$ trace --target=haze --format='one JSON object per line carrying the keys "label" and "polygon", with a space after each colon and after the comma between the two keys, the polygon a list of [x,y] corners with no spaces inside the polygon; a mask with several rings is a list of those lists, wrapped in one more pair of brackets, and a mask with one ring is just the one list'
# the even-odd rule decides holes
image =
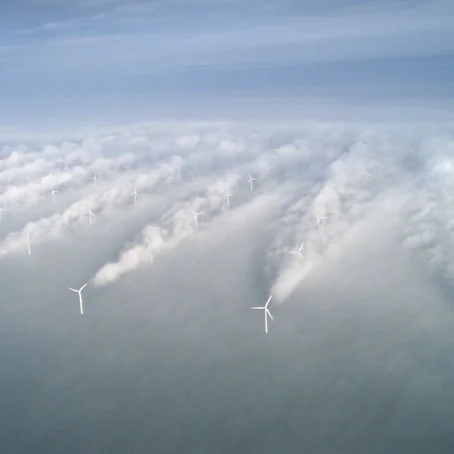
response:
{"label": "haze", "polygon": [[[119,0],[20,0],[0,5],[0,292],[0,406],[0,451],[7,453],[315,453],[453,453],[454,400],[450,388],[454,371],[453,254],[454,135],[453,120],[454,3],[450,2],[329,0],[306,6],[294,1],[168,0],[132,3]],[[270,295],[272,319],[265,334],[262,313],[249,308],[264,305]],[[76,290],[84,285],[82,316]],[[302,255],[290,254],[304,242]],[[234,195],[227,205],[225,191]]]}

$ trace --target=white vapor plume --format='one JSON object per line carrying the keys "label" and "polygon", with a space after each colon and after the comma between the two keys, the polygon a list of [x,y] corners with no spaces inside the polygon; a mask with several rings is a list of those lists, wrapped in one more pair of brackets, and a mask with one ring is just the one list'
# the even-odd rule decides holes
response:
{"label": "white vapor plume", "polygon": [[[447,279],[454,279],[454,259],[449,246],[454,236],[451,212],[454,168],[454,143],[450,127],[407,127],[311,122],[274,124],[214,122],[197,122],[139,123],[80,141],[4,147],[0,161],[0,199],[4,237],[0,244],[0,256],[26,253],[25,236],[28,231],[34,245],[61,238],[81,228],[90,228],[86,215],[90,209],[96,216],[93,229],[102,228],[102,222],[127,210],[148,213],[144,222],[136,228],[133,241],[124,245],[116,260],[102,265],[92,278],[94,285],[103,286],[146,264],[159,265],[159,254],[170,253],[183,242],[213,230],[218,218],[248,217],[248,209],[258,200],[271,200],[270,195],[280,202],[278,213],[265,227],[270,237],[263,266],[275,303],[284,302],[325,258],[341,251],[343,243],[351,240],[352,229],[373,213],[380,203],[406,200],[400,213],[400,231],[403,246],[421,249],[426,254],[428,263],[436,266]],[[54,206],[48,201],[51,187],[59,192]],[[136,204],[131,204],[130,194],[134,187],[140,194]],[[224,195],[227,189],[234,195],[228,207]],[[288,254],[304,242],[302,254]],[[248,174],[254,175],[254,190],[250,190]],[[195,226],[194,213],[203,212]],[[157,208],[148,214],[150,204]],[[90,178],[97,175],[96,185]]]}

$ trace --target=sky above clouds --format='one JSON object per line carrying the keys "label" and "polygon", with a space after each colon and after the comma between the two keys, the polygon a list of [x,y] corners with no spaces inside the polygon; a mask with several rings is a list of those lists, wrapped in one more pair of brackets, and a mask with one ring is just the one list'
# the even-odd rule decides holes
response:
{"label": "sky above clouds", "polygon": [[[454,400],[452,396],[453,354],[454,228],[453,217],[454,145],[453,112],[454,2],[442,0],[422,1],[171,0],[141,1],[109,0],[19,0],[2,2],[0,9],[0,403],[0,451],[15,453],[210,453],[385,453],[453,453]],[[265,335],[263,313],[249,309],[264,304],[271,294],[271,319]],[[78,295],[67,289],[84,285],[84,315],[80,315]]]}
{"label": "sky above clouds", "polygon": [[[41,117],[57,120],[136,121],[141,119],[135,112],[154,117],[183,118],[191,113],[201,118],[264,115],[261,103],[265,103],[269,117],[274,105],[280,106],[278,116],[310,115],[312,110],[336,120],[342,119],[335,108],[348,102],[357,120],[361,116],[353,109],[372,103],[377,106],[386,105],[388,111],[417,116],[414,107],[431,106],[432,112],[446,112],[454,94],[452,79],[454,44],[454,7],[450,1],[326,1],[322,2],[268,1],[211,1],[207,0],[130,2],[89,0],[77,2],[38,0],[2,2],[0,42],[0,98],[6,108],[2,115],[3,122],[15,123],[21,119],[38,122]],[[376,115],[381,121],[385,114]]]}

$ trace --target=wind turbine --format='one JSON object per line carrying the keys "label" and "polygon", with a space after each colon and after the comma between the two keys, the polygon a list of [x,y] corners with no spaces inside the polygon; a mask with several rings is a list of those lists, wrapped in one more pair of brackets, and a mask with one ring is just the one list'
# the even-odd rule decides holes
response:
{"label": "wind turbine", "polygon": [[321,216],[315,215],[316,219],[316,227],[320,227],[321,223],[322,220],[327,218],[325,217],[327,216]]}
{"label": "wind turbine", "polygon": [[94,181],[94,183],[97,183],[97,174],[94,174],[90,179]]}
{"label": "wind turbine", "polygon": [[134,196],[134,203],[136,203],[137,199],[138,196],[139,198],[139,195],[136,190],[136,187],[134,187],[134,191],[131,193],[129,194]]}
{"label": "wind turbine", "polygon": [[230,197],[234,197],[229,191],[226,187],[226,191],[224,195],[224,196],[227,200],[227,205],[229,206]]}
{"label": "wind turbine", "polygon": [[70,168],[66,163],[64,169],[65,170],[71,170],[71,166]]}
{"label": "wind turbine", "polygon": [[198,216],[204,214],[204,212],[196,212],[192,211],[195,221],[196,226],[198,226]]}
{"label": "wind turbine", "polygon": [[150,261],[153,262],[153,255],[152,248],[152,244],[148,237],[146,237],[147,249],[149,251],[150,257]]}
{"label": "wind turbine", "polygon": [[59,192],[58,191],[53,189],[54,188],[51,188],[51,192],[50,195],[51,195],[53,199],[53,203],[55,203],[55,194]]}
{"label": "wind turbine", "polygon": [[272,295],[271,295],[264,306],[252,307],[251,308],[251,309],[260,310],[264,310],[265,322],[265,333],[268,333],[268,329],[267,318],[268,314],[272,320],[274,320],[270,312],[267,307],[270,302],[272,298]]}
{"label": "wind turbine", "polygon": [[29,235],[29,231],[27,229],[26,235],[28,251],[28,255],[31,256],[31,247]]}
{"label": "wind turbine", "polygon": [[91,226],[92,224],[92,220],[95,216],[91,210],[89,210],[84,214],[88,214],[89,216],[89,220]]}
{"label": "wind turbine", "polygon": [[288,252],[291,254],[297,255],[301,258],[303,258],[303,256],[302,251],[304,246],[304,242],[303,242],[298,249],[296,249]]}
{"label": "wind turbine", "polygon": [[256,179],[254,178],[249,174],[248,173],[249,177],[248,183],[250,184],[251,191],[253,188],[253,181],[256,181]]}
{"label": "wind turbine", "polygon": [[81,295],[82,290],[86,287],[88,283],[86,283],[78,290],[68,287],[68,289],[74,292],[78,293],[79,297],[80,307],[81,315],[83,315],[83,304],[82,293]]}
{"label": "wind turbine", "polygon": [[171,181],[173,178],[171,175],[167,174],[166,179],[166,183],[168,184],[168,188],[170,189]]}

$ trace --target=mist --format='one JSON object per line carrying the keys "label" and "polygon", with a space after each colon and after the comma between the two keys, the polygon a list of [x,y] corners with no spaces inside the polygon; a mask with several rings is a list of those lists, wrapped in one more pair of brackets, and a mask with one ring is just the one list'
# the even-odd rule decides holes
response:
{"label": "mist", "polygon": [[[303,447],[306,452],[382,452],[386,450],[448,452],[452,446],[451,423],[453,413],[448,384],[454,365],[450,354],[453,343],[451,224],[450,217],[453,132],[449,125],[405,126],[314,122],[141,122],[75,140],[62,137],[46,144],[41,137],[3,147],[0,176],[2,213],[0,250],[2,390],[2,441],[4,452],[125,452],[236,452],[295,452]],[[269,333],[264,333],[263,316],[248,307],[263,305],[271,294]],[[78,296],[66,288],[80,288],[84,283],[84,316],[79,313]],[[304,242],[302,256],[288,254]],[[196,226],[193,212],[204,211]],[[227,205],[225,190],[234,196]],[[96,215],[90,225],[87,210]],[[248,174],[256,179],[251,190]],[[32,251],[28,256],[27,231]],[[134,203],[134,187],[139,195]]]}

